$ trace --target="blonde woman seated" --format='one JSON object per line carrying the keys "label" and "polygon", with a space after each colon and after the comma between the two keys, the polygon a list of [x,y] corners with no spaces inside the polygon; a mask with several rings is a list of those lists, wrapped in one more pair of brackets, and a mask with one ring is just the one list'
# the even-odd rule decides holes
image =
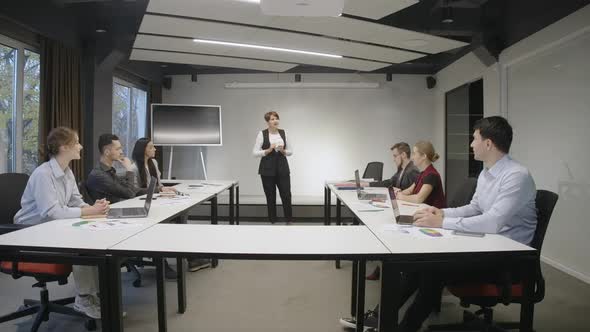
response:
{"label": "blonde woman seated", "polygon": [[420,174],[414,183],[409,188],[402,190],[396,192],[396,199],[419,204],[424,203],[437,208],[446,208],[446,200],[443,189],[440,175],[433,165],[434,162],[439,159],[439,155],[435,151],[432,143],[425,141],[420,141],[414,145],[412,152],[411,158],[414,164],[419,169]]}

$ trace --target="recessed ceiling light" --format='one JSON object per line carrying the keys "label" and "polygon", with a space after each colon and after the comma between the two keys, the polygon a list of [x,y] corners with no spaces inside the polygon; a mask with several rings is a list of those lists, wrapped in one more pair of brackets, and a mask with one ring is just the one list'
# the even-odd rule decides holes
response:
{"label": "recessed ceiling light", "polygon": [[320,56],[336,58],[342,58],[342,56],[338,55],[323,53],[307,51],[291,49],[282,48],[266,46],[247,44],[228,42],[209,40],[197,39],[193,39],[194,42],[201,43],[231,46],[250,48],[269,50],[275,51],[295,53]]}
{"label": "recessed ceiling light", "polygon": [[107,30],[102,28],[98,28],[94,31],[98,33],[103,33],[107,32]]}
{"label": "recessed ceiling light", "polygon": [[169,66],[165,64],[161,64],[160,67],[165,68]]}
{"label": "recessed ceiling light", "polygon": [[234,0],[236,1],[243,2],[254,3],[259,4],[260,2],[260,0]]}
{"label": "recessed ceiling light", "polygon": [[422,39],[409,39],[411,40],[406,40],[402,43],[405,45],[409,47],[419,47],[427,45],[427,41],[426,41]]}

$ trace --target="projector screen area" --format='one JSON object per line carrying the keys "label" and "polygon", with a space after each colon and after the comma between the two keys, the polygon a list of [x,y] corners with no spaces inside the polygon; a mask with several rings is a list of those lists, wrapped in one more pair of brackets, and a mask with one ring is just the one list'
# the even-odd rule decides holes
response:
{"label": "projector screen area", "polygon": [[174,146],[222,146],[221,111],[220,106],[206,105],[187,105],[165,104],[152,104],[151,116],[152,122],[152,138],[155,145]]}

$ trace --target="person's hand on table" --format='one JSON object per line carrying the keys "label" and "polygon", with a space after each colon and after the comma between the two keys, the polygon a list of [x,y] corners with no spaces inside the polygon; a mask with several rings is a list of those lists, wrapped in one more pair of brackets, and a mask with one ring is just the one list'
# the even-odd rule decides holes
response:
{"label": "person's hand on table", "polygon": [[177,192],[177,190],[175,188],[171,187],[164,186],[161,188],[161,192],[166,193],[172,193],[176,194]]}
{"label": "person's hand on table", "polygon": [[442,228],[443,221],[444,215],[443,211],[434,207],[428,207],[417,211],[414,215],[414,225],[420,227],[429,227]]}

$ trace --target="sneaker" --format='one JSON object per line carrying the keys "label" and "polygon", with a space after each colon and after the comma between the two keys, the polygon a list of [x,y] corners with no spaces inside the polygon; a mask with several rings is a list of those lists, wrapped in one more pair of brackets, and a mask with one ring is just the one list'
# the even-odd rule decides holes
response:
{"label": "sneaker", "polygon": [[83,296],[77,295],[73,306],[74,310],[84,314],[89,317],[95,319],[100,319],[101,317],[100,305],[97,305],[96,300],[95,302],[95,297],[91,295],[87,295]]}
{"label": "sneaker", "polygon": [[[378,314],[376,311],[370,310],[365,313],[364,318],[364,329],[366,329],[377,328],[378,324]],[[356,318],[340,318],[340,324],[348,328],[356,329]]]}
{"label": "sneaker", "polygon": [[192,260],[188,260],[188,271],[193,272],[199,271],[199,270],[211,267],[211,260],[209,259],[190,259]]}
{"label": "sneaker", "polygon": [[[98,307],[99,309],[101,306],[101,304],[100,295],[98,294],[94,295],[88,295],[94,297],[94,301]],[[126,311],[122,311],[121,315],[124,319],[127,315]]]}

